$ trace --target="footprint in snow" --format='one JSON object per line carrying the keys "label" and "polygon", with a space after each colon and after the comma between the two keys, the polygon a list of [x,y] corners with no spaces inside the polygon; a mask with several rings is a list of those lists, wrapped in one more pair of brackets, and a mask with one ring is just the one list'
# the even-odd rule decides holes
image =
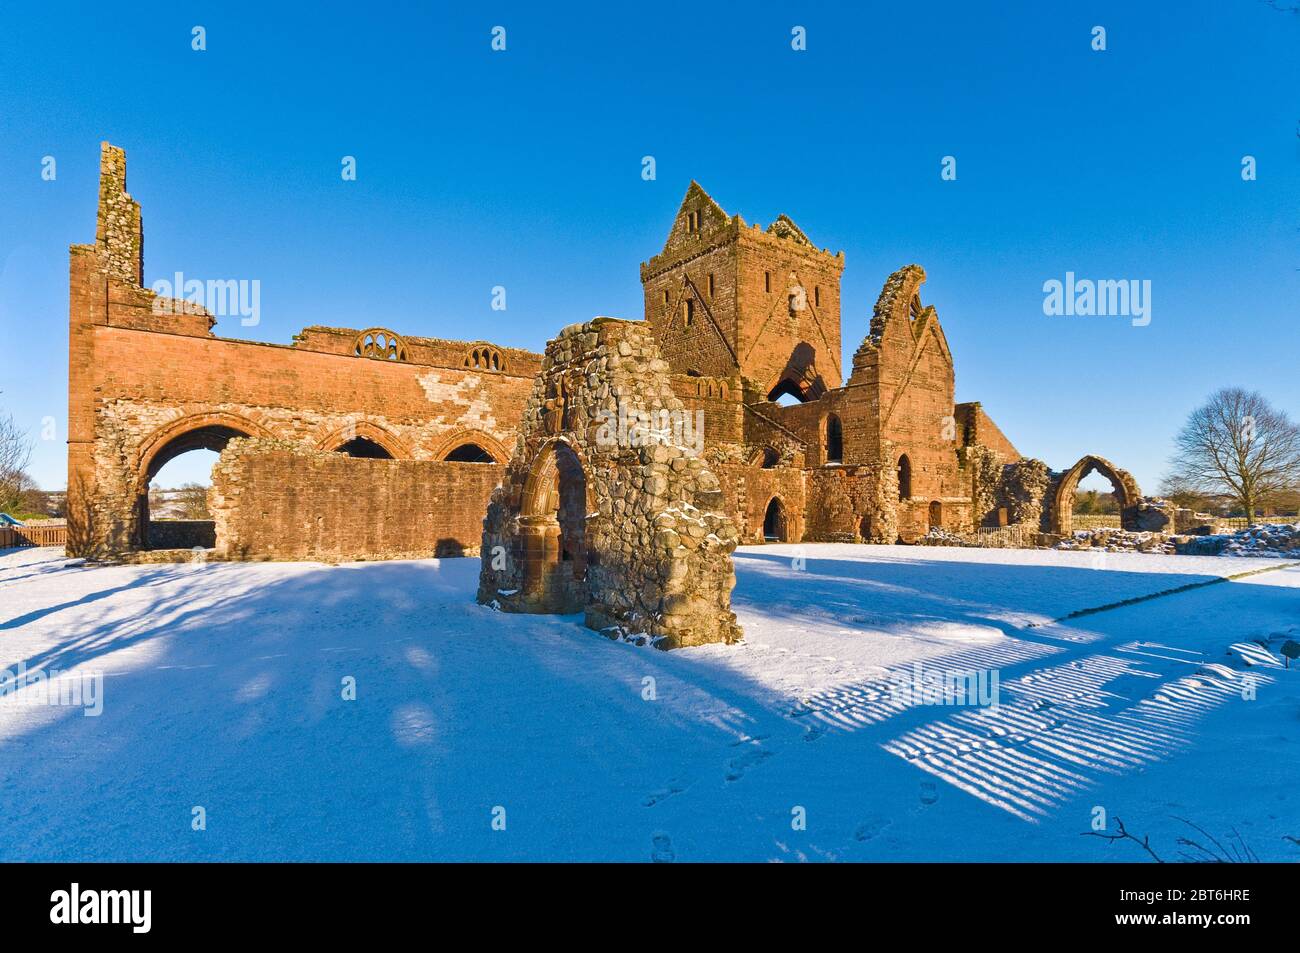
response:
{"label": "footprint in snow", "polygon": [[733,782],[742,778],[750,769],[766,760],[772,756],[772,752],[756,748],[728,761],[726,777],[726,782]]}
{"label": "footprint in snow", "polygon": [[672,863],[675,859],[675,854],[670,837],[665,832],[657,832],[651,836],[653,848],[650,856],[653,863]]}
{"label": "footprint in snow", "polygon": [[881,817],[869,817],[858,825],[854,832],[854,840],[861,842],[866,842],[872,840],[889,828],[892,824],[892,819]]}
{"label": "footprint in snow", "polygon": [[671,780],[667,786],[649,794],[643,799],[642,803],[644,807],[652,807],[661,802],[671,797],[684,792],[688,786],[676,780]]}

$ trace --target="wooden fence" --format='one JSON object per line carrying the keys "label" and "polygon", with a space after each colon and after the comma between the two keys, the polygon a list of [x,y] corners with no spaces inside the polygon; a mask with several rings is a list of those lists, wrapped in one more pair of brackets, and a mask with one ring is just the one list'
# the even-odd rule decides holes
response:
{"label": "wooden fence", "polygon": [[46,546],[65,547],[67,542],[67,524],[39,524],[27,526],[0,526],[0,549],[15,547]]}

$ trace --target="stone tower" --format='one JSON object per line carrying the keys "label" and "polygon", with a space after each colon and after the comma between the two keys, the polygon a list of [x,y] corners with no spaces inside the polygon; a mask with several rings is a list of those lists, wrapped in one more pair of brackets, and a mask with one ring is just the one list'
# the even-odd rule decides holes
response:
{"label": "stone tower", "polygon": [[683,199],[661,253],[641,265],[646,320],[653,326],[663,355],[673,372],[727,378],[739,375],[753,382],[768,397],[789,393],[803,400],[815,399],[841,385],[840,349],[840,280],[845,257],[817,248],[791,219],[781,214],[767,229],[746,224],[740,215],[730,216],[693,180]]}

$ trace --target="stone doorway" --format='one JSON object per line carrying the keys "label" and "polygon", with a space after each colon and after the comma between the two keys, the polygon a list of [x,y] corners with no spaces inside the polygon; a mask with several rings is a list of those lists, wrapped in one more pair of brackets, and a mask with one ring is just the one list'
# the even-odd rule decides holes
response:
{"label": "stone doorway", "polygon": [[763,537],[765,542],[783,542],[787,540],[788,524],[786,511],[784,505],[779,497],[773,497],[766,508],[763,527]]}
{"label": "stone doorway", "polygon": [[566,613],[582,611],[587,601],[588,552],[586,539],[587,499],[587,479],[577,453],[563,441],[553,441],[543,448],[533,466],[526,484],[519,520],[524,599],[533,611]]}

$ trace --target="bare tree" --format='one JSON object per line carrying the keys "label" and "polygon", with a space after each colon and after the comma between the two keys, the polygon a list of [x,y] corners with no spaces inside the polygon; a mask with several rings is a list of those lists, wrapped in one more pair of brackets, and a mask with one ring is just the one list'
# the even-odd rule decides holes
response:
{"label": "bare tree", "polygon": [[26,497],[35,486],[26,472],[33,446],[31,438],[19,426],[10,414],[0,419],[0,512],[10,512],[21,507]]}
{"label": "bare tree", "polygon": [[207,520],[211,518],[207,503],[207,488],[197,483],[185,483],[175,492],[182,520]]}
{"label": "bare tree", "polygon": [[1300,486],[1300,429],[1283,413],[1272,408],[1262,395],[1237,388],[1224,388],[1212,394],[1205,404],[1193,411],[1175,439],[1175,452],[1166,481],[1190,491],[1226,497],[1243,509],[1248,522],[1253,524],[1257,510]]}

